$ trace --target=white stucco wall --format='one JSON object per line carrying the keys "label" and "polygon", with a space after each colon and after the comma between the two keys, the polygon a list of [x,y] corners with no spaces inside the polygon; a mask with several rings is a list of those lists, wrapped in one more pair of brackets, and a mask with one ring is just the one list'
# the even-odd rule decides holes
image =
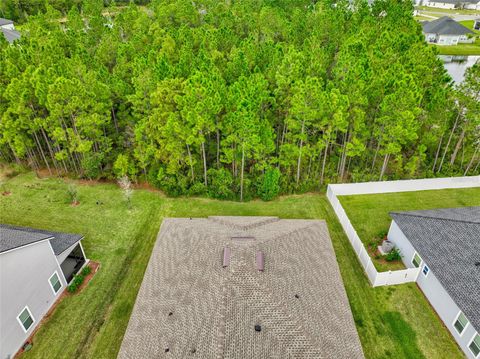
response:
{"label": "white stucco wall", "polygon": [[459,41],[460,36],[456,35],[440,35],[437,43],[439,45],[457,45]]}
{"label": "white stucco wall", "polygon": [[[0,359],[11,357],[18,351],[66,286],[64,279],[48,239],[31,245],[0,254]],[[26,333],[17,318],[20,313],[27,305],[35,321]],[[62,286],[56,295],[53,291],[49,279],[56,270]]]}
{"label": "white stucco wall", "polygon": [[439,2],[425,2],[424,5],[430,7],[440,8],[447,9],[453,9],[455,8],[455,4]]}
{"label": "white stucco wall", "polygon": [[[421,270],[417,278],[417,284],[426,296],[430,303],[444,323],[466,355],[470,359],[475,359],[468,347],[474,335],[478,331],[470,324],[466,327],[460,336],[453,325],[460,311],[460,309],[453,300],[437,278],[430,267],[427,277],[422,272],[425,265],[429,266],[422,258],[422,262],[420,266]],[[393,219],[388,234],[388,239],[394,243],[400,250],[403,256],[402,259],[405,265],[409,268],[413,268],[412,259],[415,253],[415,249]]]}

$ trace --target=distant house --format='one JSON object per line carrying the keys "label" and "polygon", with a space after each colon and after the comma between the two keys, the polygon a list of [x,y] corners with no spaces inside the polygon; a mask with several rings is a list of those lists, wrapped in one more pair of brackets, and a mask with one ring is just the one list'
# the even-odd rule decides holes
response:
{"label": "distant house", "polygon": [[423,4],[424,6],[437,8],[450,9],[463,9],[480,10],[480,0],[439,0],[437,1],[424,1]]}
{"label": "distant house", "polygon": [[1,18],[0,19],[0,30],[3,34],[6,39],[9,43],[13,43],[13,42],[21,37],[21,34],[17,31],[15,29],[13,21],[7,19]]}
{"label": "distant house", "polygon": [[470,43],[474,41],[474,38],[469,35],[474,35],[473,31],[455,21],[449,17],[445,16],[432,21],[422,23],[423,31],[425,38],[428,43],[433,43],[439,45],[456,45],[460,43]]}
{"label": "distant house", "polygon": [[476,19],[475,21],[474,19],[474,24],[473,28],[476,30],[480,30],[480,19]]}
{"label": "distant house", "polygon": [[20,349],[44,316],[67,286],[74,276],[87,262],[81,243],[83,236],[74,234],[68,234],[0,224],[0,358],[13,358],[16,352]]}
{"label": "distant house", "polygon": [[404,264],[410,268],[416,267],[421,268],[416,282],[468,358],[473,359],[480,358],[480,207],[467,207],[462,208],[400,212],[391,212],[392,221],[388,235],[388,239],[400,250]]}

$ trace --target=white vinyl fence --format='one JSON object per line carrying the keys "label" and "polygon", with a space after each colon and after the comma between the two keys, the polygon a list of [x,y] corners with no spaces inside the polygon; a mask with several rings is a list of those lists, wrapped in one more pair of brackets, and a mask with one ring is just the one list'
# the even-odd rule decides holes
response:
{"label": "white vinyl fence", "polygon": [[414,191],[440,189],[457,188],[480,187],[480,176],[473,176],[469,177],[460,177],[393,181],[373,182],[342,184],[334,184],[328,185],[327,192],[327,196],[355,252],[373,287],[398,284],[416,281],[420,268],[410,268],[402,270],[383,272],[378,272],[375,267],[367,251],[350,221],[337,196],[342,195],[352,195]]}

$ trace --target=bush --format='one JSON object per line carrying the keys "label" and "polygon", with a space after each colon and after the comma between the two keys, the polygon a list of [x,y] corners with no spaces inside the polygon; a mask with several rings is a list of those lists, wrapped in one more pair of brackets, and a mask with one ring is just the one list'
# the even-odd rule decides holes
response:
{"label": "bush", "polygon": [[100,177],[103,158],[103,154],[94,153],[92,154],[86,154],[81,163],[84,175],[87,179],[97,179]]}
{"label": "bush", "polygon": [[208,194],[210,197],[218,199],[232,199],[234,195],[232,189],[233,183],[233,179],[230,171],[223,168],[217,169],[210,168],[207,173],[207,177],[209,181]]}
{"label": "bush", "polygon": [[204,195],[206,192],[206,188],[203,182],[196,182],[189,188],[188,193],[189,195],[194,196]]}
{"label": "bush", "polygon": [[277,197],[280,190],[280,172],[278,168],[268,168],[262,178],[258,190],[258,195],[261,199],[265,201],[269,201]]}
{"label": "bush", "polygon": [[72,183],[73,184],[69,184],[67,189],[67,193],[70,200],[70,203],[77,203],[78,201],[78,191],[76,185]]}
{"label": "bush", "polygon": [[67,287],[68,292],[72,293],[76,292],[83,282],[86,276],[91,273],[91,269],[88,265],[84,267],[80,273],[75,275],[72,281],[68,287],[68,289]]}
{"label": "bush", "polygon": [[384,256],[385,260],[389,262],[394,261],[401,260],[402,256],[400,251],[398,248],[394,248],[394,249]]}

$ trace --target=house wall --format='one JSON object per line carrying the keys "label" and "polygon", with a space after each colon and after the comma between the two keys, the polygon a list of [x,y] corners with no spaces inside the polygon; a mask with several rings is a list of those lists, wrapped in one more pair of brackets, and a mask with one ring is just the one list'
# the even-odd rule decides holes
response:
{"label": "house wall", "polygon": [[439,2],[432,2],[428,1],[424,3],[425,6],[430,7],[440,8],[447,9],[453,9],[455,8],[455,4]]}
{"label": "house wall", "polygon": [[[475,359],[468,347],[476,331],[470,323],[469,323],[460,336],[453,325],[460,311],[460,309],[453,300],[441,284],[430,267],[429,273],[426,277],[421,270],[417,278],[417,284],[423,292],[458,344],[469,359]],[[415,249],[393,219],[388,234],[388,239],[394,243],[398,247],[402,254],[402,259],[405,265],[409,268],[413,268],[412,260],[415,252]],[[420,267],[423,271],[424,266],[429,264],[422,260]]]}
{"label": "house wall", "polygon": [[[48,239],[31,245],[0,254],[0,359],[11,357],[18,351],[66,286],[66,284]],[[17,318],[20,313],[27,305],[35,321],[26,333]],[[56,270],[63,287],[59,291],[55,296],[49,281],[49,279]]]}
{"label": "house wall", "polygon": [[465,10],[466,9],[475,10],[480,10],[480,2],[476,4],[472,4],[468,3],[464,5]]}
{"label": "house wall", "polygon": [[439,35],[438,41],[437,44],[440,45],[457,45],[459,41],[460,36],[458,35]]}

